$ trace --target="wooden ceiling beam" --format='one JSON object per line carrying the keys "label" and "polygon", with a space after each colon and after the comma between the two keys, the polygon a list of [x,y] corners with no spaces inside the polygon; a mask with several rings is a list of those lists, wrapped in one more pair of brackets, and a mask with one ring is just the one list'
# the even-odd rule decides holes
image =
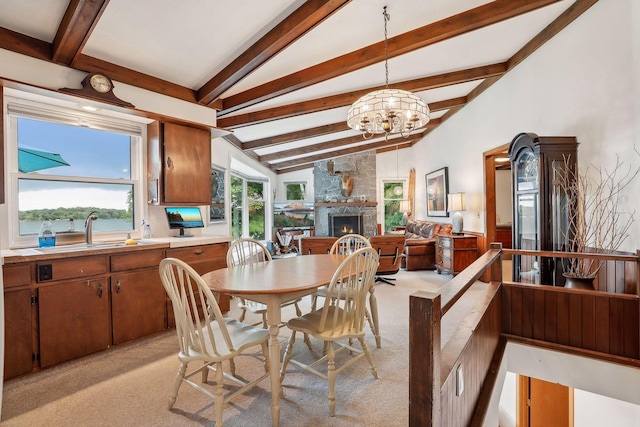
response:
{"label": "wooden ceiling beam", "polygon": [[196,101],[196,95],[195,91],[186,87],[139,72],[105,61],[82,54],[79,54],[74,63],[74,68],[88,72],[102,72],[112,79],[123,83],[172,97],[195,103]]}
{"label": "wooden ceiling beam", "polygon": [[345,120],[341,122],[319,126],[312,128],[306,129],[259,139],[242,142],[242,150],[252,150],[287,143],[338,132],[350,130]]}
{"label": "wooden ceiling beam", "polygon": [[333,158],[337,157],[385,147],[393,145],[408,143],[420,140],[423,135],[421,134],[417,134],[408,139],[400,138],[396,138],[385,141],[383,138],[383,140],[363,145],[356,146],[343,149],[314,155],[290,160],[271,164],[268,166],[271,170],[276,171],[280,169],[303,164],[311,163],[329,158]]}
{"label": "wooden ceiling beam", "polygon": [[308,0],[301,6],[240,55],[206,83],[197,92],[198,102],[209,105],[230,88],[298,39],[324,21],[338,10],[352,0]]}
{"label": "wooden ceiling beam", "polygon": [[51,61],[51,44],[35,38],[1,27],[0,28],[0,48],[4,49],[45,61]]}
{"label": "wooden ceiling beam", "polygon": [[52,44],[52,61],[66,65],[73,65],[75,58],[80,54],[90,35],[97,24],[109,1],[110,0],[71,0],[66,10],[58,29]]}
{"label": "wooden ceiling beam", "polygon": [[350,136],[316,144],[309,145],[286,150],[279,151],[274,153],[262,155],[258,157],[260,162],[265,162],[311,153],[318,151],[335,148],[358,143],[364,142],[365,140],[361,134],[360,134]]}
{"label": "wooden ceiling beam", "polygon": [[[309,113],[317,112],[350,105],[360,97],[372,91],[384,88],[384,86],[378,86],[311,100],[302,101],[297,103],[226,117],[219,117],[223,113],[218,111],[218,126],[228,129],[233,129]],[[394,83],[392,88],[413,91],[423,91],[503,75],[507,70],[506,62],[445,73],[438,75],[420,78],[408,81]]]}
{"label": "wooden ceiling beam", "polygon": [[[243,150],[253,150],[288,143],[299,141],[305,139],[316,137],[338,132],[351,130],[344,120],[340,122],[288,133],[245,142],[242,145]],[[427,127],[435,127],[439,125],[442,120],[439,118],[433,118],[428,122]]]}
{"label": "wooden ceiling beam", "polygon": [[[488,3],[386,40],[388,57],[392,58],[471,31],[494,24],[559,1],[559,0],[495,0]],[[223,110],[232,112],[348,73],[385,60],[385,42],[379,42],[263,84],[223,99]]]}
{"label": "wooden ceiling beam", "polygon": [[[512,69],[523,61],[562,30],[574,21],[599,0],[576,0],[575,2],[517,52],[507,61],[507,72]],[[485,80],[467,95],[467,102],[470,102],[490,87],[500,79],[503,75],[496,75]],[[442,118],[443,121],[447,120],[463,107],[461,106],[449,110]]]}

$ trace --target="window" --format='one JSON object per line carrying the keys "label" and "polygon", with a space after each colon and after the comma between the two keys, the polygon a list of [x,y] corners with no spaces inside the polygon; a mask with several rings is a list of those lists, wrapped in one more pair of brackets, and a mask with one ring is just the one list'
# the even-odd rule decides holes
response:
{"label": "window", "polygon": [[300,200],[306,200],[306,182],[284,182],[285,192],[287,201]]}
{"label": "window", "polygon": [[140,191],[139,169],[135,163],[140,161],[141,131],[139,124],[124,123],[119,127],[118,122],[84,116],[79,112],[77,117],[66,111],[47,111],[9,103],[8,107],[9,117],[10,164],[12,204],[10,230],[13,243],[26,242],[36,236],[43,221],[50,220],[59,236],[84,231],[84,221],[91,211],[95,211],[98,218],[93,225],[94,233],[124,233],[136,230],[136,196]]}
{"label": "window", "polygon": [[266,240],[266,220],[265,182],[242,177],[237,175],[232,175],[231,180],[231,197],[232,219],[232,235],[234,239],[247,236],[259,240]]}
{"label": "window", "polygon": [[403,213],[399,210],[400,202],[405,199],[404,192],[404,180],[394,180],[392,181],[383,181],[383,192],[384,214],[385,231],[389,231],[394,229],[394,227],[403,225],[403,219],[402,221]]}

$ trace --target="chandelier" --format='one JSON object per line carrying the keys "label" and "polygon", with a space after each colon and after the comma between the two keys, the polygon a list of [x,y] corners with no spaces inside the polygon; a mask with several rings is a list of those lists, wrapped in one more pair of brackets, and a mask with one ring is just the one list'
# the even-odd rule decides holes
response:
{"label": "chandelier", "polygon": [[347,123],[350,128],[361,131],[365,139],[369,139],[376,134],[385,134],[385,138],[390,134],[400,134],[406,138],[410,135],[412,131],[426,125],[429,120],[429,107],[422,99],[409,91],[398,89],[390,89],[388,83],[389,79],[387,45],[387,23],[390,18],[385,5],[383,9],[384,25],[385,85],[385,89],[374,91],[367,94],[358,99],[350,108],[347,115]]}

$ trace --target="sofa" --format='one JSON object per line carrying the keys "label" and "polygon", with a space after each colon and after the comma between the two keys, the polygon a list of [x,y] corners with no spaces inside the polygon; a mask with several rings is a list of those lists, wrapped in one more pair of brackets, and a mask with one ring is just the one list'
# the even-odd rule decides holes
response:
{"label": "sofa", "polygon": [[409,271],[416,270],[434,270],[436,267],[436,244],[436,234],[452,234],[452,225],[448,223],[442,223],[419,220],[409,220],[406,225],[405,230],[405,237],[404,256],[402,262],[402,267]]}

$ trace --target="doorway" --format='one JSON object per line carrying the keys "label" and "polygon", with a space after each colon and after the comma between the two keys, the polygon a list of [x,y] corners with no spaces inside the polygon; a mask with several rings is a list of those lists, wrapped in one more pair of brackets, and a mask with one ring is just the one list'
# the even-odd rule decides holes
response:
{"label": "doorway", "polygon": [[485,246],[484,251],[488,250],[491,242],[502,242],[504,248],[511,248],[511,215],[512,209],[510,184],[505,184],[505,178],[510,183],[510,172],[511,167],[508,158],[508,152],[509,144],[505,144],[483,153],[484,163],[485,186],[484,190],[485,196]]}
{"label": "doorway", "polygon": [[525,376],[519,376],[517,388],[517,425],[521,427],[573,427],[574,423],[573,396],[573,389],[556,383],[552,383],[538,379]]}

